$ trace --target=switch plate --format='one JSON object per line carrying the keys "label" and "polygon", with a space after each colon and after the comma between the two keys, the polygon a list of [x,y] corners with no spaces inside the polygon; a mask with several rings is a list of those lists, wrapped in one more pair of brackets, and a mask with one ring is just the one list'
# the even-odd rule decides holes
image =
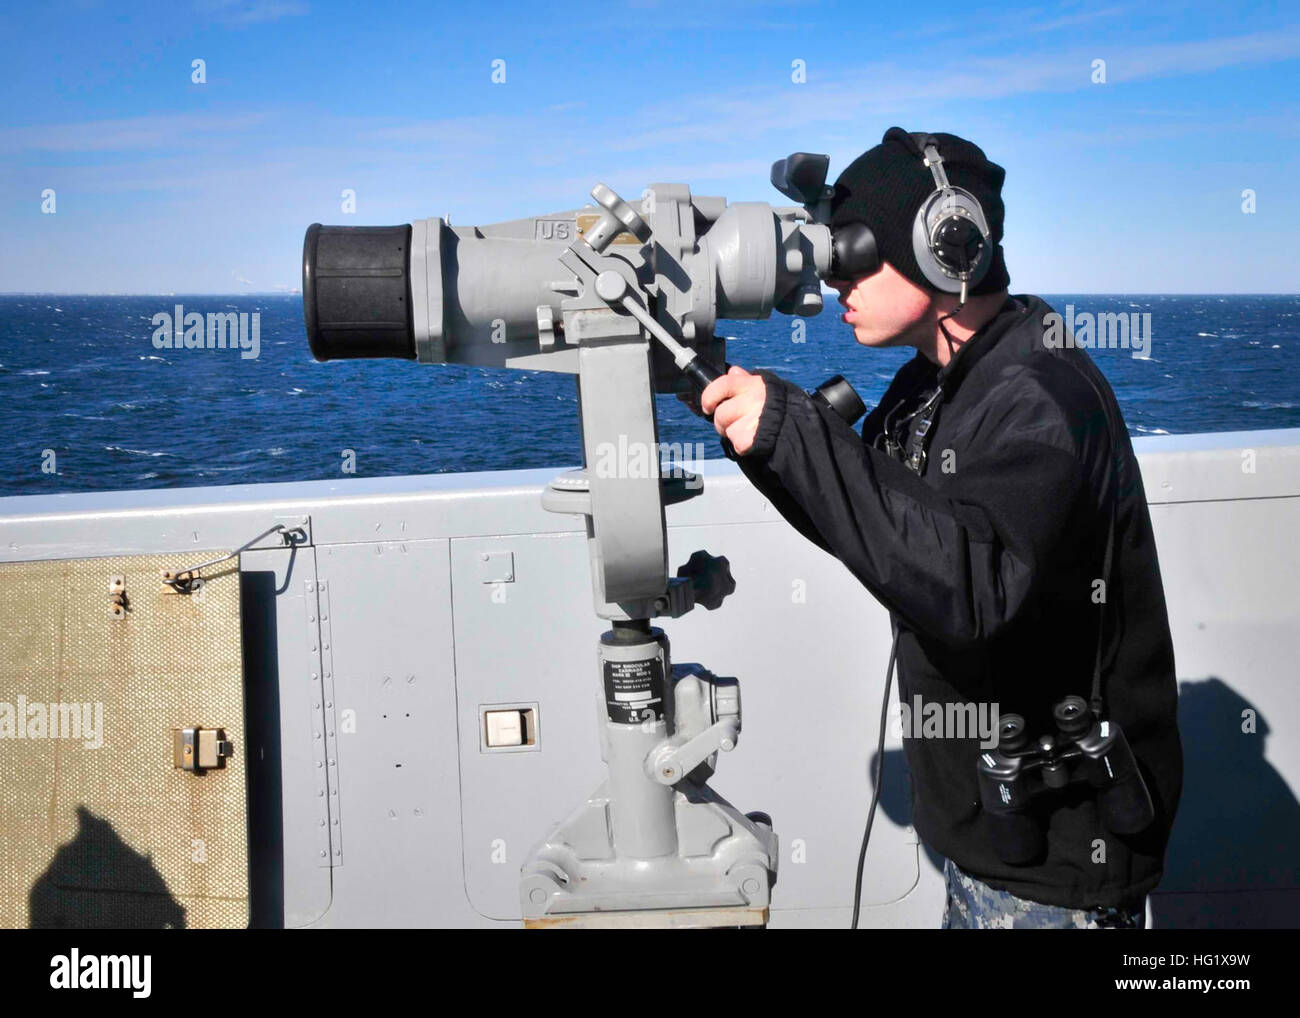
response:
{"label": "switch plate", "polygon": [[510,752],[535,751],[540,748],[540,736],[538,703],[528,703],[480,705],[480,751],[485,752]]}
{"label": "switch plate", "polygon": [[486,712],[486,743],[489,749],[523,745],[526,740],[527,717],[525,713],[512,709],[506,710],[494,710]]}

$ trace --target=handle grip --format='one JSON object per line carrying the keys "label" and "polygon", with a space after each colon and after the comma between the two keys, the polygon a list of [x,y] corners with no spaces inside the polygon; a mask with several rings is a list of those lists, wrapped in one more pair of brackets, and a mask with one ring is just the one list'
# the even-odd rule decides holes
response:
{"label": "handle grip", "polygon": [[726,374],[697,355],[694,359],[682,369],[683,373],[702,391],[709,383]]}
{"label": "handle grip", "polygon": [[[694,359],[681,369],[683,373],[701,393],[709,383],[725,374],[716,367],[697,355]],[[708,422],[713,423],[713,414],[702,415]]]}

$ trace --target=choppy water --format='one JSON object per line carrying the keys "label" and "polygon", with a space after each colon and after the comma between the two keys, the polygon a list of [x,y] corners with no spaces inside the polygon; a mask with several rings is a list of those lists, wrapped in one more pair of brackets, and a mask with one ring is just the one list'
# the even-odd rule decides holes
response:
{"label": "choppy water", "polygon": [[[356,477],[570,465],[579,462],[575,383],[569,375],[378,360],[316,363],[308,353],[300,300],[297,296],[143,297],[0,295],[0,495],[339,478],[345,449],[354,450]],[[1093,350],[1093,356],[1111,380],[1133,435],[1300,427],[1300,296],[1043,296],[1061,313],[1151,313],[1151,357],[1137,360],[1128,349]],[[768,367],[810,389],[835,372],[844,374],[871,406],[911,350],[872,351],[857,347],[831,302],[825,314],[808,321],[805,342],[793,343],[789,318],[724,323],[730,361],[749,368]],[[152,317],[178,303],[188,311],[261,313],[260,357],[245,360],[234,350],[156,350]],[[670,396],[659,398],[660,441],[703,445],[708,457],[721,456],[715,432]],[[42,472],[52,449],[56,473]]]}

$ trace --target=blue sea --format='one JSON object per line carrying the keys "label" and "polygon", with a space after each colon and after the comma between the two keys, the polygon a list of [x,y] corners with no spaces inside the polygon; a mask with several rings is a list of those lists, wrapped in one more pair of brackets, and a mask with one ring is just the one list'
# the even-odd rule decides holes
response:
{"label": "blue sea", "polygon": [[[355,453],[355,477],[574,465],[580,461],[575,383],[570,375],[383,360],[314,362],[306,345],[300,296],[80,296],[0,295],[0,495],[341,478],[346,449]],[[1058,312],[1151,314],[1150,357],[1138,359],[1127,349],[1091,350],[1116,392],[1134,436],[1300,427],[1300,296],[1042,295]],[[804,343],[792,342],[789,318],[721,323],[719,332],[732,336],[727,360],[751,369],[765,366],[809,389],[833,374],[842,372],[871,406],[912,351],[861,349],[829,299],[827,311],[809,321]],[[260,356],[247,360],[236,350],[155,350],[153,317],[179,303],[188,311],[260,313]],[[660,442],[703,445],[707,457],[722,456],[714,430],[670,396],[659,397]]]}

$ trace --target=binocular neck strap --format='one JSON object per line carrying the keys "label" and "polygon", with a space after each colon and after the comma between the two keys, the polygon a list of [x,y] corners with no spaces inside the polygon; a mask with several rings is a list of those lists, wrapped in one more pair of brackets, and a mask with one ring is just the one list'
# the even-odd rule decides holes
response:
{"label": "binocular neck strap", "polygon": [[1111,499],[1111,509],[1106,547],[1104,556],[1102,577],[1105,593],[1102,614],[1098,624],[1098,636],[1090,703],[1094,715],[1100,718],[1103,707],[1101,683],[1102,660],[1105,632],[1105,622],[1111,599],[1110,585],[1118,499],[1118,487],[1117,483]]}
{"label": "binocular neck strap", "polygon": [[1100,719],[1103,708],[1102,683],[1101,678],[1106,616],[1111,613],[1113,595],[1111,579],[1115,534],[1117,523],[1119,492],[1118,447],[1118,426],[1100,388],[1087,374],[1082,374],[1097,396],[1106,422],[1112,486],[1107,542],[1104,555],[1102,577],[1105,598],[1102,605],[1102,615],[1098,623],[1098,637],[1090,704],[1095,716]]}

